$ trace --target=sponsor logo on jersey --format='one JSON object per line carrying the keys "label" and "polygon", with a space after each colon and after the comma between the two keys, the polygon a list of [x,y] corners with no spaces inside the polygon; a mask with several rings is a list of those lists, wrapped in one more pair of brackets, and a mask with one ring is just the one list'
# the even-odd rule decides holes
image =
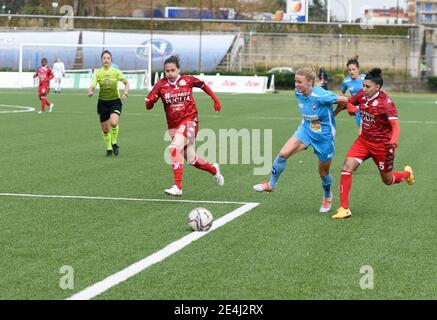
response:
{"label": "sponsor logo on jersey", "polygon": [[313,121],[319,120],[319,116],[317,115],[310,115],[302,114],[302,117],[304,120]]}
{"label": "sponsor logo on jersey", "polygon": [[367,129],[371,127],[374,123],[375,125],[375,117],[374,115],[363,110],[361,113],[363,127],[367,128]]}
{"label": "sponsor logo on jersey", "polygon": [[168,104],[175,104],[184,105],[180,103],[182,103],[186,101],[191,101],[190,96],[190,91],[185,91],[176,93],[173,94],[167,93],[164,95],[165,103]]}

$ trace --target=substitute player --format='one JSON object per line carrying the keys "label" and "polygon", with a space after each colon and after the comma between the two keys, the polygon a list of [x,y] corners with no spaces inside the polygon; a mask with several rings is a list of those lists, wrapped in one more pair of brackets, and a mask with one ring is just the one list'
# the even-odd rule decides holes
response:
{"label": "substitute player", "polygon": [[119,146],[117,143],[119,132],[119,120],[122,109],[122,103],[120,99],[120,93],[118,89],[118,81],[122,82],[125,86],[121,99],[125,100],[128,98],[129,86],[128,82],[121,71],[112,67],[112,55],[110,51],[106,50],[101,54],[101,58],[103,66],[94,73],[91,85],[88,90],[88,96],[92,98],[96,86],[98,83],[100,88],[99,97],[97,108],[97,113],[99,114],[103,137],[107,152],[106,156],[119,155]]}
{"label": "substitute player", "polygon": [[182,188],[183,166],[182,155],[190,165],[202,170],[209,172],[220,186],[224,186],[224,178],[221,174],[218,163],[211,164],[195,153],[194,145],[197,135],[199,126],[198,117],[198,111],[192,93],[194,87],[200,88],[214,100],[214,108],[217,113],[221,110],[221,105],[218,98],[208,86],[202,81],[191,75],[181,75],[179,59],[173,56],[164,61],[164,67],[165,77],[157,82],[154,86],[151,92],[147,95],[145,105],[148,110],[153,108],[155,103],[160,99],[162,100],[166,114],[169,133],[172,141],[168,148],[170,154],[174,178],[174,184],[171,188],[163,190],[166,194],[174,196],[182,196]]}
{"label": "substitute player", "polygon": [[[365,76],[365,74],[360,74],[359,68],[358,55],[356,55],[353,57],[348,59],[347,64],[346,64],[349,76],[345,77],[342,83],[341,93],[345,94],[348,90],[351,96],[352,96],[362,89],[363,84]],[[361,115],[358,108],[355,114],[355,119],[357,127],[361,133]]]}
{"label": "substitute player", "polygon": [[332,177],[330,173],[330,168],[332,159],[335,153],[335,142],[334,142],[336,127],[332,104],[337,104],[342,107],[347,104],[347,98],[315,86],[317,75],[316,71],[312,68],[301,68],[296,72],[295,79],[295,94],[299,107],[300,112],[303,119],[300,125],[293,135],[284,145],[275,159],[273,164],[271,177],[269,182],[258,184],[253,187],[256,192],[269,192],[273,191],[281,174],[284,170],[286,166],[288,158],[300,151],[305,150],[312,145],[319,160],[318,170],[322,183],[323,193],[322,204],[319,210],[321,212],[327,212],[331,209],[333,196],[331,191]]}
{"label": "substitute player", "polygon": [[336,219],[348,218],[352,215],[349,205],[349,195],[352,184],[352,174],[363,161],[371,157],[379,169],[381,178],[386,185],[390,185],[399,183],[405,181],[410,185],[414,184],[413,169],[409,166],[405,166],[404,171],[398,172],[393,172],[395,150],[398,146],[398,139],[400,131],[398,121],[398,116],[396,106],[387,94],[380,90],[383,84],[382,71],[378,68],[373,68],[366,76],[362,90],[349,99],[347,109],[349,113],[353,113],[357,111],[357,106],[359,106],[362,120],[362,131],[351,147],[345,158],[341,175],[340,186],[340,200],[341,206],[331,218]]}
{"label": "substitute player", "polygon": [[52,71],[47,65],[47,59],[42,57],[41,61],[41,65],[33,76],[33,78],[38,78],[39,82],[38,92],[38,96],[41,102],[41,109],[38,113],[40,114],[45,112],[45,106],[49,106],[49,112],[52,112],[54,104],[48,101],[47,96],[50,91],[50,81],[54,76]]}
{"label": "substitute player", "polygon": [[55,85],[55,93],[60,93],[61,91],[61,81],[62,79],[65,75],[65,68],[64,64],[59,57],[58,57],[53,65],[53,69]]}

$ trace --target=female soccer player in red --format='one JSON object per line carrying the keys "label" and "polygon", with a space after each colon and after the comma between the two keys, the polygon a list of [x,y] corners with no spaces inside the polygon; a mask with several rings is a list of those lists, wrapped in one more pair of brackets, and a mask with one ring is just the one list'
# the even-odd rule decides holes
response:
{"label": "female soccer player in red", "polygon": [[362,121],[362,132],[352,145],[344,160],[340,182],[340,200],[341,206],[332,217],[334,219],[341,219],[349,217],[352,215],[349,205],[349,195],[352,184],[352,174],[357,167],[370,157],[378,167],[383,182],[387,185],[396,184],[405,181],[410,185],[414,184],[413,169],[409,166],[405,166],[404,171],[398,172],[393,172],[395,150],[398,146],[398,139],[400,131],[396,106],[387,94],[381,90],[383,83],[382,73],[380,68],[373,68],[366,76],[363,85],[363,89],[350,98],[347,106],[347,110],[350,114],[354,114],[357,110],[358,105]]}
{"label": "female soccer player in red", "polygon": [[45,112],[45,106],[49,106],[49,112],[52,112],[54,104],[48,101],[47,96],[50,91],[50,80],[53,79],[54,75],[51,69],[47,65],[47,59],[42,57],[41,62],[41,66],[37,70],[33,77],[39,79],[38,95],[41,102],[41,109],[38,113],[40,114]]}
{"label": "female soccer player in red", "polygon": [[161,98],[165,109],[169,133],[172,141],[168,148],[170,153],[175,184],[171,188],[163,190],[166,194],[174,196],[182,196],[182,185],[183,167],[182,154],[187,162],[194,167],[207,171],[212,174],[217,183],[222,187],[224,184],[224,179],[220,172],[219,164],[211,164],[196,154],[194,148],[194,144],[198,131],[198,111],[192,95],[193,86],[200,88],[211,97],[214,102],[214,108],[216,112],[220,111],[221,105],[217,97],[209,87],[202,81],[193,76],[180,74],[180,66],[178,57],[173,56],[164,61],[164,67],[165,77],[156,83],[151,91],[146,98],[146,107],[148,110],[153,108],[154,104]]}

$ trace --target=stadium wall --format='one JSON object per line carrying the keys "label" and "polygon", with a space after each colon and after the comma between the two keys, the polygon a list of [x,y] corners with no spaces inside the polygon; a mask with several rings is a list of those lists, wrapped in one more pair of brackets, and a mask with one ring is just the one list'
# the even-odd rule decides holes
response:
{"label": "stadium wall", "polygon": [[307,66],[324,66],[327,70],[344,69],[348,57],[358,54],[361,67],[365,69],[376,66],[395,72],[408,72],[412,46],[410,38],[406,36],[393,36],[389,38],[381,36],[372,36],[333,34],[250,34],[245,37],[246,46],[241,53],[241,65],[243,69],[256,69],[263,66],[267,69],[271,67],[282,66],[298,67]]}
{"label": "stadium wall", "polygon": [[[424,41],[423,27],[411,25],[395,26],[363,26],[358,24],[322,23],[299,24],[276,22],[242,21],[161,19],[106,17],[74,17],[74,30],[79,31],[84,29],[88,31],[124,32],[150,34],[150,33],[187,34],[195,36],[213,34],[241,35],[245,43],[239,51],[238,61],[232,61],[232,69],[256,71],[258,66],[266,68],[273,66],[288,66],[297,67],[305,65],[322,65],[329,69],[344,69],[345,62],[348,57],[359,54],[363,68],[367,69],[377,64],[384,69],[394,73],[400,73],[406,78],[416,78],[420,76],[419,64],[424,60],[421,48]],[[60,17],[48,16],[30,16],[0,15],[0,31],[22,31],[29,27],[33,30],[68,31],[59,27]],[[437,49],[427,50],[428,75],[437,75]],[[219,69],[228,68],[231,63],[224,58],[219,64]],[[198,50],[198,41],[192,41],[191,45],[194,51]],[[193,67],[197,60],[192,53]],[[201,71],[208,71],[208,67]],[[205,54],[202,59],[209,56]],[[187,69],[192,69],[190,65]]]}

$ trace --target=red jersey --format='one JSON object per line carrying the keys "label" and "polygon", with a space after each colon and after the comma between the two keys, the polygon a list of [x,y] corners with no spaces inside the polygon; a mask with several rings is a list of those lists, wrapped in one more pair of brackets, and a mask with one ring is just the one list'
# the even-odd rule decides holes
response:
{"label": "red jersey", "polygon": [[392,134],[392,127],[389,120],[397,120],[398,116],[396,106],[386,93],[382,91],[378,91],[374,96],[369,99],[365,97],[363,90],[361,90],[348,100],[351,104],[359,106],[362,122],[362,129],[361,136],[367,141],[373,143],[387,143],[390,141]]}
{"label": "red jersey", "polygon": [[187,75],[181,75],[174,83],[170,83],[166,78],[159,80],[154,86],[151,92],[148,94],[147,99],[156,102],[160,97],[163,102],[167,120],[168,127],[169,129],[176,128],[181,121],[187,118],[192,118],[197,117],[198,112],[195,101],[192,94],[193,87],[201,88],[205,85],[204,82],[193,76]]}
{"label": "red jersey", "polygon": [[40,66],[37,70],[34,76],[34,77],[38,77],[39,81],[39,86],[42,87],[50,87],[50,80],[54,78],[54,75],[51,69],[47,66],[44,67]]}

